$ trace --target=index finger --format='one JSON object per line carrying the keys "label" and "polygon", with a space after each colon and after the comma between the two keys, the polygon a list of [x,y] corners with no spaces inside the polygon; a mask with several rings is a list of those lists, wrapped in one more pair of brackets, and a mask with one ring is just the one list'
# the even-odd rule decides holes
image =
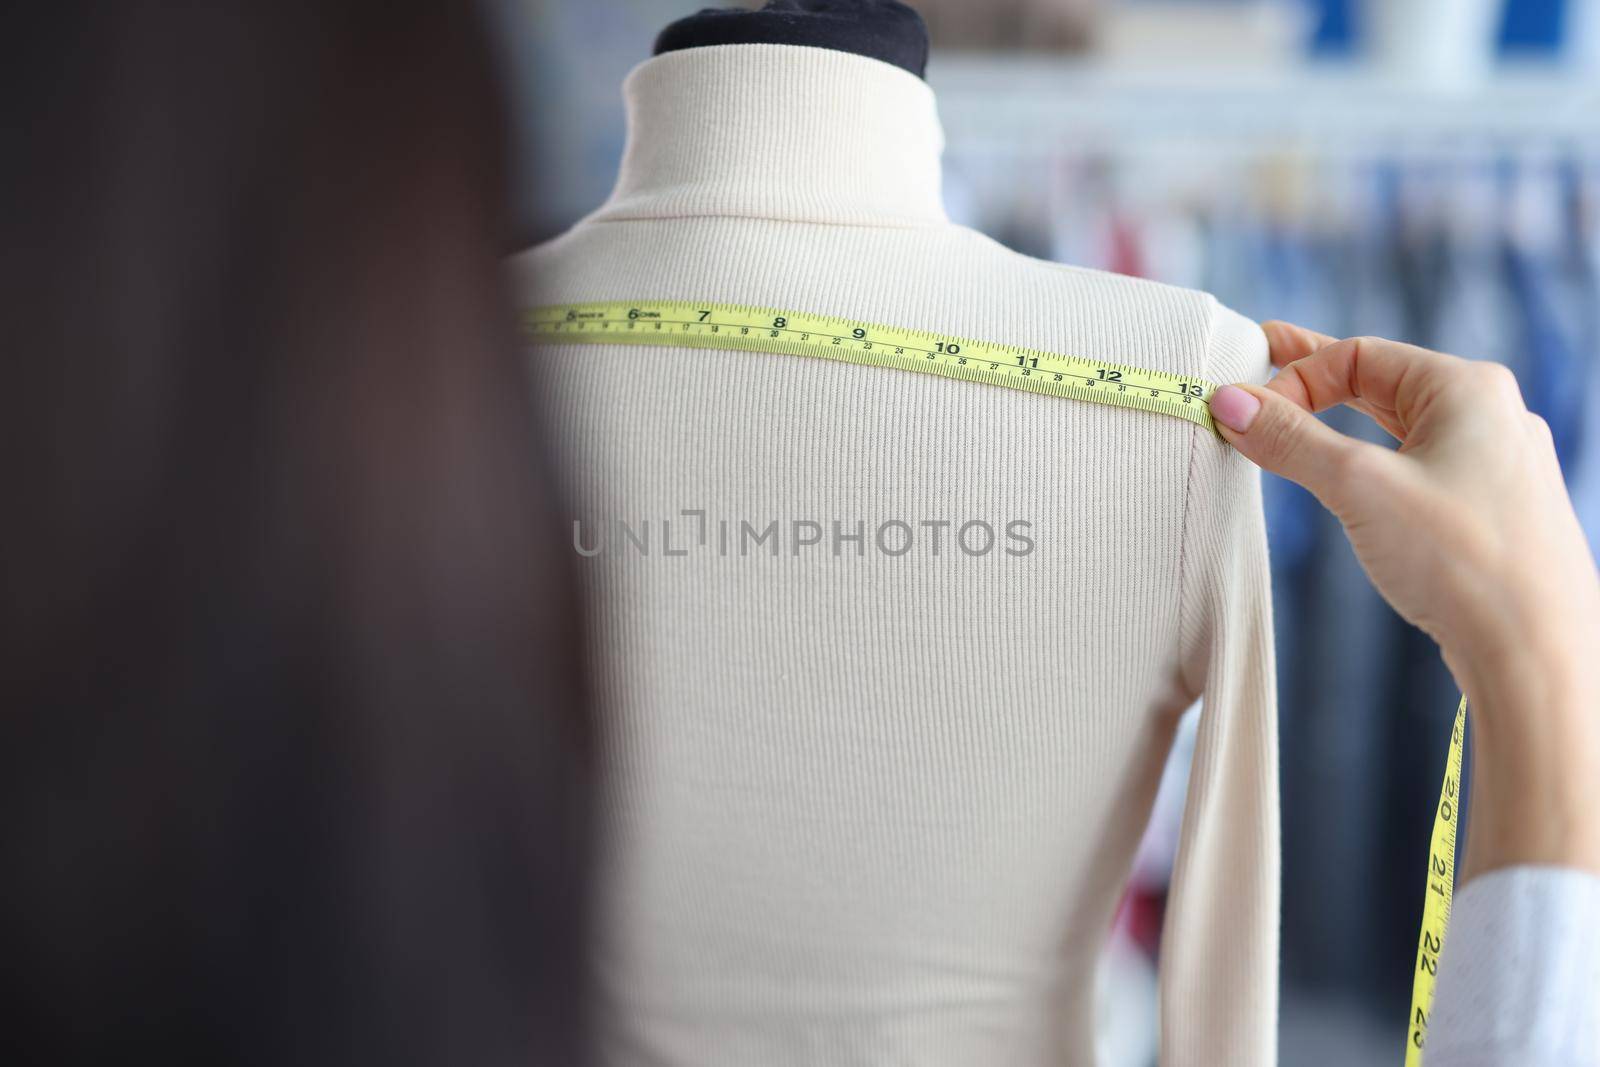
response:
{"label": "index finger", "polygon": [[1422,383],[1436,371],[1454,362],[1454,358],[1412,345],[1367,336],[1335,341],[1309,331],[1298,331],[1299,337],[1290,336],[1290,331],[1274,330],[1269,336],[1284,337],[1283,354],[1287,356],[1320,340],[1327,341],[1308,353],[1288,360],[1266,387],[1316,413],[1341,404],[1354,403],[1397,413],[1404,424],[1406,412],[1414,407]]}
{"label": "index finger", "polygon": [[1271,364],[1278,369],[1319,349],[1336,342],[1336,338],[1281,320],[1272,320],[1262,323],[1262,329],[1268,338]]}

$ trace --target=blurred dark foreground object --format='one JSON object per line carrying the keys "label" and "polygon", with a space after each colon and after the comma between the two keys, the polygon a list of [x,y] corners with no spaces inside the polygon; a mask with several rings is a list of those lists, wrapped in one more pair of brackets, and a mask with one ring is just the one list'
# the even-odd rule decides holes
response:
{"label": "blurred dark foreground object", "polygon": [[501,107],[474,10],[466,4],[284,3],[30,4],[10,13],[0,48],[0,123],[8,142],[0,190],[0,310],[6,355],[0,417],[5,492],[0,761],[7,1059],[14,1063],[564,1064],[578,1062],[587,823],[580,629],[551,497],[497,273],[502,220]]}

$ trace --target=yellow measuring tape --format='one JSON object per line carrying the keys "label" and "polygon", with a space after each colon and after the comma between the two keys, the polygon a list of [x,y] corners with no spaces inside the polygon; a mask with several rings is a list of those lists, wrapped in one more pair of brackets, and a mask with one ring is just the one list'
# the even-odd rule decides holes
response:
{"label": "yellow measuring tape", "polygon": [[[1194,377],[947,334],[797,311],[711,302],[655,301],[613,301],[541,306],[524,313],[522,330],[529,341],[539,344],[622,344],[726,349],[824,358],[857,365],[892,368],[1176,416],[1216,431],[1208,409],[1215,384]],[[1406,1059],[1406,1067],[1419,1067],[1433,999],[1438,960],[1448,925],[1453,888],[1460,774],[1466,705],[1463,697],[1455,721],[1441,796],[1432,831],[1428,888],[1414,980]]]}
{"label": "yellow measuring tape", "polygon": [[892,368],[1178,416],[1214,430],[1207,403],[1216,386],[1197,378],[952,335],[795,311],[705,302],[604,302],[538,307],[524,314],[523,332],[533,342],[660,345],[728,349],[819,357],[858,365]]}
{"label": "yellow measuring tape", "polygon": [[1421,931],[1419,938],[1406,1049],[1406,1067],[1421,1067],[1429,1016],[1432,1009],[1439,958],[1449,924],[1453,895],[1457,833],[1460,810],[1460,780],[1467,705],[1464,695],[1457,710],[1451,736],[1445,773],[1431,835],[1429,865]]}

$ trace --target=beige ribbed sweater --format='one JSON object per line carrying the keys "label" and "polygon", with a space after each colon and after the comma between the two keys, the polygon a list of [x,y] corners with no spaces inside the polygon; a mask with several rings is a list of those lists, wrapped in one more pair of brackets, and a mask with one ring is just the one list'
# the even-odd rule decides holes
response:
{"label": "beige ribbed sweater", "polygon": [[[593,599],[592,646],[607,744],[598,954],[605,1061],[638,1065],[1091,1064],[1094,1053],[1093,974],[1182,709],[1204,700],[1160,962],[1163,1064],[1250,1067],[1274,1060],[1279,848],[1268,577],[1258,476],[1225,443],[1183,420],[928,376],[789,356],[668,348],[562,346],[536,350],[579,525],[574,539]],[[1266,376],[1261,331],[1205,294],[1025,258],[947,220],[940,203],[940,130],[930,89],[910,74],[870,59],[811,48],[738,44],[671,53],[644,62],[626,81],[630,136],[615,193],[593,216],[513,263],[524,304],[643,298],[736,302],[837,314],[1235,381]]]}

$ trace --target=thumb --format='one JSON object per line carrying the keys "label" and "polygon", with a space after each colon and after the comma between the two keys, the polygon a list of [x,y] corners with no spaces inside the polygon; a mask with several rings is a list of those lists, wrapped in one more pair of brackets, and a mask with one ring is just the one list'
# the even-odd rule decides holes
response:
{"label": "thumb", "polygon": [[1347,481],[1352,461],[1364,450],[1376,447],[1348,437],[1326,426],[1309,411],[1271,389],[1250,385],[1226,385],[1216,391],[1209,404],[1220,434],[1241,453],[1262,468],[1297,483],[1311,491],[1329,508],[1338,512],[1340,489]]}

